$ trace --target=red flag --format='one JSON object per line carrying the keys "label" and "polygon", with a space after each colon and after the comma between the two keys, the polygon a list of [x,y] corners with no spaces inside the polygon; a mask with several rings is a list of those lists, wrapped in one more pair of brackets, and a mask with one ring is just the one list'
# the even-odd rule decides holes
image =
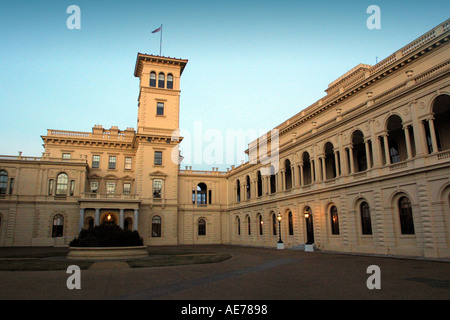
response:
{"label": "red flag", "polygon": [[162,26],[158,28],[153,31],[152,32],[152,33],[156,33],[160,31],[161,31],[162,27]]}

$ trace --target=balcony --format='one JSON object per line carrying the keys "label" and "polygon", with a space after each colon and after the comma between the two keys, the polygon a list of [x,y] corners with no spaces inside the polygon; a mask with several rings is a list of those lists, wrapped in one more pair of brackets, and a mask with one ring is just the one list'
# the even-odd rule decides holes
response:
{"label": "balcony", "polygon": [[102,193],[87,192],[81,194],[81,200],[99,200],[103,201],[108,200],[138,200],[138,196],[135,194],[124,194],[106,193],[108,194]]}

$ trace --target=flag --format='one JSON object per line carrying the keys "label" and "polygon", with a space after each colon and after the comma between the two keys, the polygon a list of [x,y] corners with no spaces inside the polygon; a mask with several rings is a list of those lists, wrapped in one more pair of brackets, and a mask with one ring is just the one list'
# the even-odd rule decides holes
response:
{"label": "flag", "polygon": [[162,27],[162,26],[158,28],[153,31],[152,32],[152,33],[156,33],[160,31],[161,31]]}

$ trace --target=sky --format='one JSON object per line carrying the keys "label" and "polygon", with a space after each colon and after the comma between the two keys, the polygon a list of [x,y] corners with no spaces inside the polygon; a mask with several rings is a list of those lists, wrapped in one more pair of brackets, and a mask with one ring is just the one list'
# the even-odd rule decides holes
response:
{"label": "sky", "polygon": [[[180,129],[187,137],[180,147],[185,158],[181,165],[206,170],[217,167],[222,171],[246,159],[244,151],[252,136],[235,141],[226,138],[226,132],[251,129],[258,133],[267,132],[323,97],[329,84],[360,63],[375,64],[449,18],[450,1],[377,1],[301,1],[231,0],[225,1],[131,0],[127,1],[41,0],[37,1],[9,0],[0,4],[0,94],[1,122],[0,155],[17,155],[20,150],[26,156],[41,156],[43,149],[41,136],[51,129],[91,132],[93,126],[99,124],[108,129],[112,126],[136,128],[139,80],[133,76],[137,52],[159,55],[161,34],[150,32],[163,24],[162,55],[189,60],[181,78]],[[194,155],[209,147],[211,133],[222,133],[224,148],[222,157],[215,153],[212,160]],[[380,7],[380,29],[368,29],[367,20],[373,15],[366,10],[371,4]],[[67,24],[73,13],[66,10],[71,4],[80,7],[80,29],[68,29]]]}

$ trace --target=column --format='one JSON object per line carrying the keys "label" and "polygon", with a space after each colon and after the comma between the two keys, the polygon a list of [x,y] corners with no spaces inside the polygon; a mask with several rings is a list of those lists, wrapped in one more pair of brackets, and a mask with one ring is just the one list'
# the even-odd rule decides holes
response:
{"label": "column", "polygon": [[350,168],[349,172],[352,174],[356,173],[354,161],[354,157],[353,146],[352,144],[350,147],[349,145],[348,152],[349,150],[348,154],[350,162]]}
{"label": "column", "polygon": [[322,181],[323,181],[327,180],[326,171],[326,158],[323,156],[319,157],[322,168]]}
{"label": "column", "polygon": [[343,166],[344,170],[343,171],[345,175],[349,175],[351,172],[350,173],[349,162],[349,153],[348,148],[344,148],[343,151],[344,157]]}
{"label": "column", "polygon": [[84,225],[85,213],[85,209],[83,208],[80,209],[79,226],[79,232],[83,229]]}
{"label": "column", "polygon": [[334,150],[335,163],[336,177],[339,177],[340,175],[340,167],[339,163],[340,164],[338,152],[337,150]]}
{"label": "column", "polygon": [[138,230],[138,209],[134,209],[134,213],[133,226],[133,230],[136,231]]}
{"label": "column", "polygon": [[100,224],[100,209],[95,209],[95,213],[94,226],[99,226]]}
{"label": "column", "polygon": [[369,139],[365,139],[364,142],[365,146],[366,158],[367,165],[367,169],[369,169],[374,166],[373,165],[371,161],[370,151],[369,146]]}
{"label": "column", "polygon": [[119,227],[123,229],[124,227],[124,209],[120,209],[119,222]]}
{"label": "column", "polygon": [[409,126],[407,125],[406,124],[403,128],[405,134],[405,138],[407,151],[407,157],[408,159],[412,159],[412,154],[411,143],[410,139]]}
{"label": "column", "polygon": [[391,164],[390,159],[389,146],[388,139],[388,135],[389,134],[385,133],[383,135],[384,148],[385,152],[385,159],[386,165],[390,165]]}
{"label": "column", "polygon": [[298,167],[294,164],[292,164],[291,167],[291,182],[292,180],[291,184],[292,188],[298,187],[297,186],[297,181],[296,176],[297,178],[296,167]]}
{"label": "column", "polygon": [[[305,185],[304,176],[304,172],[303,168],[304,164],[303,161],[301,161],[299,167],[300,165],[300,185],[303,186]],[[311,169],[312,171],[312,168]]]}
{"label": "column", "polygon": [[433,153],[439,152],[438,151],[438,149],[436,135],[434,123],[434,118],[429,118],[431,119],[428,119],[429,124],[429,128],[432,142]]}

